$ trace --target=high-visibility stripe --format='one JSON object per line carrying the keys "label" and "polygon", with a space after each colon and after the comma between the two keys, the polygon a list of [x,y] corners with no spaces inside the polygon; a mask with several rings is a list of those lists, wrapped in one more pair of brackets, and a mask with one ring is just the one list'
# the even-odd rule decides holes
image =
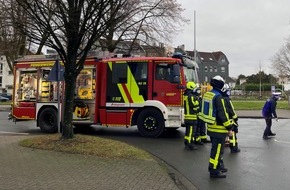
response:
{"label": "high-visibility stripe", "polygon": [[189,132],[188,136],[184,136],[184,139],[187,140],[188,143],[192,142],[190,141],[194,139],[191,139],[193,132],[193,126],[190,126],[189,128]]}
{"label": "high-visibility stripe", "polygon": [[211,132],[224,133],[226,133],[224,134],[228,133],[228,131],[224,126],[220,125],[216,125],[216,123],[212,125],[208,124],[207,128],[208,126],[207,130]]}
{"label": "high-visibility stripe", "polygon": [[217,147],[216,154],[214,158],[210,158],[209,162],[212,164],[213,164],[213,169],[217,169],[218,164],[218,160],[220,156],[221,148],[221,144],[219,143]]}
{"label": "high-visibility stripe", "polygon": [[230,136],[230,143],[234,148],[238,142],[235,135],[235,133],[234,131],[231,138]]}
{"label": "high-visibility stripe", "polygon": [[[127,83],[118,83],[117,85],[121,94],[122,97],[125,103],[140,103],[144,102],[144,100],[143,96],[139,94],[139,87],[131,71],[129,66],[127,65],[128,68],[127,73],[127,79],[128,79]],[[112,72],[112,62],[108,62],[108,65]],[[127,62],[123,62],[121,63],[125,63]]]}
{"label": "high-visibility stripe", "polygon": [[[123,89],[124,94],[122,94],[123,98],[126,98],[127,99],[129,103],[133,103],[133,101],[129,91],[126,84],[122,83],[121,85],[122,91]],[[126,104],[126,101],[125,102]]]}
{"label": "high-visibility stripe", "polygon": [[132,97],[132,101],[133,103],[144,102],[144,100],[143,96],[139,94],[140,92],[139,86],[138,85],[133,75],[129,66],[128,67],[128,71],[127,76],[129,80],[129,84],[127,83],[126,85],[129,90],[130,88],[130,96]]}

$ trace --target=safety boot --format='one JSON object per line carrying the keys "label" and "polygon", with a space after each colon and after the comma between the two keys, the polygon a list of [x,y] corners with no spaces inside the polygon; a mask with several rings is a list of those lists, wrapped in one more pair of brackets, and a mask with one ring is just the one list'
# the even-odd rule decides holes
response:
{"label": "safety boot", "polygon": [[276,133],[272,133],[272,132],[267,135],[269,136],[276,136]]}
{"label": "safety boot", "polygon": [[189,150],[197,150],[198,148],[190,144],[184,147],[186,148],[184,149]]}
{"label": "safety boot", "polygon": [[239,153],[240,151],[240,149],[238,148],[234,149],[231,149],[231,153]]}
{"label": "safety boot", "polygon": [[217,173],[219,174],[212,174],[211,172],[210,177],[211,178],[226,178],[226,174],[221,172]]}
{"label": "safety boot", "polygon": [[263,136],[263,139],[266,140],[271,139],[271,137],[267,136]]}

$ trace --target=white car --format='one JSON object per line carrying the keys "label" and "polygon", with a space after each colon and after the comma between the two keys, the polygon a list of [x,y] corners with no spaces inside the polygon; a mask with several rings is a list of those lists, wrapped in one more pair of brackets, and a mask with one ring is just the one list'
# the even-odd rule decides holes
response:
{"label": "white car", "polygon": [[0,102],[4,102],[9,101],[9,98],[8,98],[1,96],[0,97]]}

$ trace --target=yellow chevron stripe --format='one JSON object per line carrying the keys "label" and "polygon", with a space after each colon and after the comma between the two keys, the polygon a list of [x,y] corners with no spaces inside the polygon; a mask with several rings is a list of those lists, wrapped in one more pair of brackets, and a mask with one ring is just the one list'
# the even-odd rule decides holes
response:
{"label": "yellow chevron stripe", "polygon": [[136,81],[129,67],[128,68],[128,76],[127,76],[129,80],[127,84],[126,85],[129,90],[130,88],[131,99],[132,97],[133,103],[139,103],[144,102],[144,100],[143,96],[139,94],[139,86],[138,86]]}
{"label": "yellow chevron stripe", "polygon": [[125,103],[130,103],[127,96],[126,95],[126,94],[122,85],[123,84],[117,84],[118,87],[123,98]]}

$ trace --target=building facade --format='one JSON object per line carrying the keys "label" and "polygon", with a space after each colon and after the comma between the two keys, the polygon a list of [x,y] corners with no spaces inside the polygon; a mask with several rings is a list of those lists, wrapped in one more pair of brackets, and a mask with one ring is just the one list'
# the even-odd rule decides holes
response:
{"label": "building facade", "polygon": [[8,64],[4,55],[0,55],[0,93],[12,93],[13,81],[13,76],[12,71],[10,71]]}

